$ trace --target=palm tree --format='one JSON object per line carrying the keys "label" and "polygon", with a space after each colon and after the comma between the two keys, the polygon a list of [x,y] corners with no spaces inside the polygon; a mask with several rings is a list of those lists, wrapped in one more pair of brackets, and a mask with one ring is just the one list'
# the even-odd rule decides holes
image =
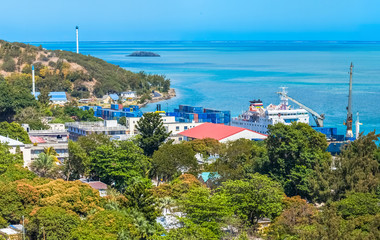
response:
{"label": "palm tree", "polygon": [[58,157],[57,159],[58,154],[54,148],[52,147],[45,147],[44,149],[44,153],[53,157],[55,162],[59,162]]}
{"label": "palm tree", "polygon": [[53,169],[55,165],[55,160],[53,155],[49,155],[45,153],[40,153],[37,159],[31,163],[31,167],[36,173],[42,177],[45,177],[47,173]]}

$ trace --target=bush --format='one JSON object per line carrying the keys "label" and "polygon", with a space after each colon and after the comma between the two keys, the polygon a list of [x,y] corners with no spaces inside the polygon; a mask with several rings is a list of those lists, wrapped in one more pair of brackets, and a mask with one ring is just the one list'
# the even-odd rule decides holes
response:
{"label": "bush", "polygon": [[4,63],[2,65],[2,69],[7,72],[14,72],[16,69],[16,65],[14,60],[12,59],[14,58],[9,57],[5,57],[4,59]]}

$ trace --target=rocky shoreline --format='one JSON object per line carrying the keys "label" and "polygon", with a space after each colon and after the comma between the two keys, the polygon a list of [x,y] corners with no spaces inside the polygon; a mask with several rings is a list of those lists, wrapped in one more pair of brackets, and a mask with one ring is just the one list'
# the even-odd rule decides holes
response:
{"label": "rocky shoreline", "polygon": [[176,97],[176,92],[174,88],[172,88],[167,92],[169,93],[163,94],[161,93],[156,91],[160,96],[155,97],[153,96],[151,100],[147,100],[143,103],[137,105],[141,108],[142,108],[146,106],[147,104],[154,103],[170,99]]}

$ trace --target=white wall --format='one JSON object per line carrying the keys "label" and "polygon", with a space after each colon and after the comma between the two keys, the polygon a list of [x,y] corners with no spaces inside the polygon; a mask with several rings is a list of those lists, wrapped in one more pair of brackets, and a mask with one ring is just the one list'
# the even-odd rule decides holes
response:
{"label": "white wall", "polygon": [[225,138],[219,141],[223,143],[230,141],[233,141],[242,138],[251,140],[254,139],[262,139],[262,140],[267,138],[267,136],[260,134],[248,130],[244,130],[240,132]]}

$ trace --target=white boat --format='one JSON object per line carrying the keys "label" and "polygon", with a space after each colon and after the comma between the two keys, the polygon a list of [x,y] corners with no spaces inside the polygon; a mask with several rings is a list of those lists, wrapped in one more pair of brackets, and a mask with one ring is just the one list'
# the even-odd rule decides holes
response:
{"label": "white boat", "polygon": [[241,127],[255,131],[263,134],[267,134],[268,128],[269,125],[273,125],[279,123],[289,125],[293,122],[300,122],[304,123],[309,124],[309,115],[307,111],[301,108],[293,109],[288,104],[288,99],[283,96],[287,94],[285,87],[281,87],[283,95],[280,96],[281,101],[279,105],[275,105],[271,104],[265,108],[264,107],[262,102],[260,99],[251,101],[250,102],[249,110],[245,112],[241,115],[231,120],[231,126]]}

